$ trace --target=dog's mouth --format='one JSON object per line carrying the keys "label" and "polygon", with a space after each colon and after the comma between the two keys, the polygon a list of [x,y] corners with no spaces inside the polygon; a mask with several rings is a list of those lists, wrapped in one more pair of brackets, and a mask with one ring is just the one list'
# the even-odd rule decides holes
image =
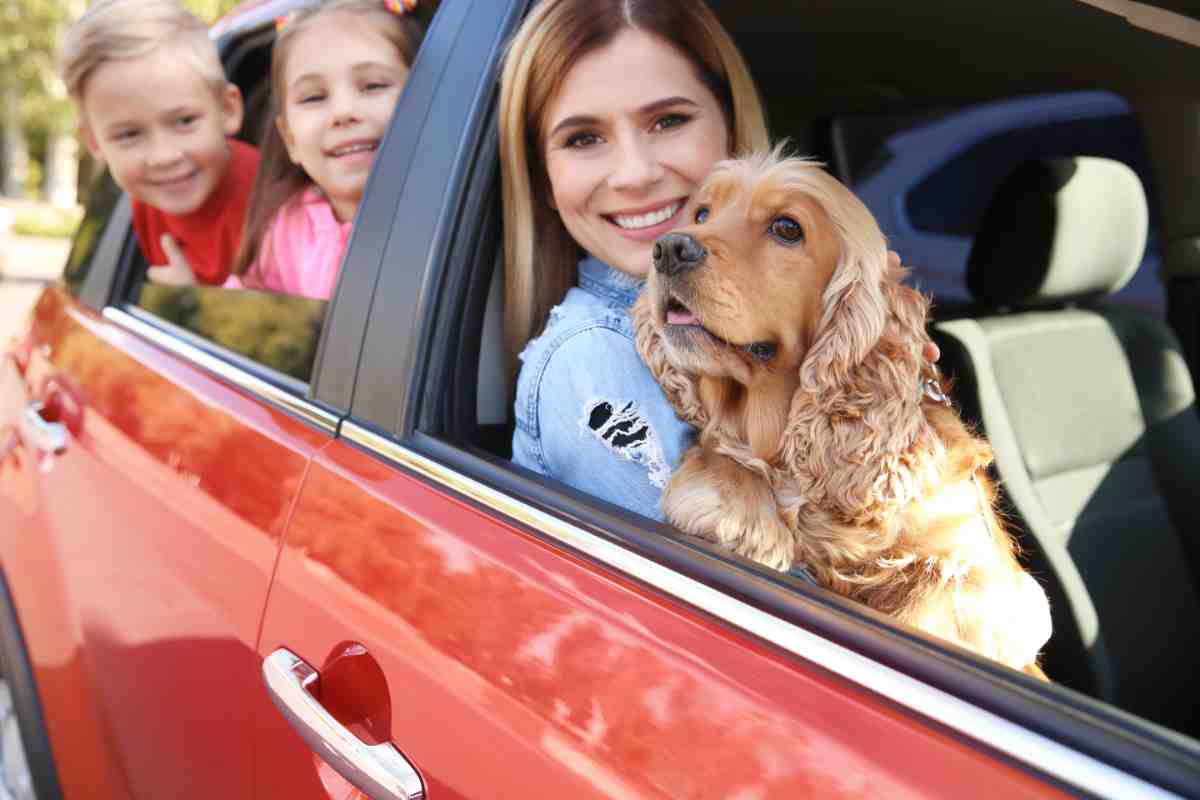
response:
{"label": "dog's mouth", "polygon": [[674,331],[682,334],[697,333],[719,345],[745,354],[760,362],[770,361],[777,352],[777,345],[772,342],[760,341],[747,344],[736,344],[717,335],[703,325],[697,316],[683,301],[673,294],[669,294],[665,308],[665,324],[667,332]]}

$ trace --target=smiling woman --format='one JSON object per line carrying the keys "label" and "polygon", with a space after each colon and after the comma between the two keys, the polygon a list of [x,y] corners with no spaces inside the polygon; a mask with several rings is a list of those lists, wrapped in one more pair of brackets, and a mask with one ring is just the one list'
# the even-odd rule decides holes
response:
{"label": "smiling woman", "polygon": [[533,11],[513,42],[504,71],[501,102],[501,140],[506,226],[507,334],[511,357],[524,360],[517,382],[513,461],[650,518],[663,519],[658,500],[663,486],[695,432],[675,414],[637,354],[627,313],[649,268],[655,239],[691,219],[690,195],[715,164],[735,152],[764,146],[767,136],[758,97],[742,59],[708,8],[702,2],[547,0]]}

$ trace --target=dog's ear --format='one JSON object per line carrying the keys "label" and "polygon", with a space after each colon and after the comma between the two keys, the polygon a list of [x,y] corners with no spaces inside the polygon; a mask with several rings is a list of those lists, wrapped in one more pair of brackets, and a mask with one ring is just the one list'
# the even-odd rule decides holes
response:
{"label": "dog's ear", "polygon": [[654,320],[647,291],[643,291],[630,311],[634,326],[636,347],[642,359],[663,390],[671,405],[680,418],[694,427],[701,429],[708,423],[708,414],[701,401],[697,379],[681,371],[668,362],[660,330]]}
{"label": "dog's ear", "polygon": [[800,384],[793,397],[781,452],[786,466],[798,479],[808,500],[826,507],[844,521],[857,524],[875,520],[906,500],[918,487],[912,448],[930,446],[929,428],[919,407],[927,301],[918,292],[899,283],[904,271],[888,267],[884,248],[867,256],[845,255],[826,293],[824,312],[812,347],[800,367]]}

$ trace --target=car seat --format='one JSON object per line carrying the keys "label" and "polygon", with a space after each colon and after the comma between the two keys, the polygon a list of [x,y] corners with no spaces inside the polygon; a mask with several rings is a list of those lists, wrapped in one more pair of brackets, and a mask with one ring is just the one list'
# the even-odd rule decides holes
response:
{"label": "car seat", "polygon": [[1001,183],[983,219],[967,264],[967,284],[976,304],[973,316],[935,325],[933,335],[942,349],[941,367],[954,381],[954,398],[993,444],[1002,505],[1025,553],[1026,566],[1047,586],[1055,629],[1043,657],[1049,677],[1176,730],[1199,734],[1197,676],[1200,672],[1200,600],[1196,591],[1200,560],[1200,431],[1192,382],[1178,342],[1161,319],[1133,308],[1104,302],[1131,278],[1143,256],[1149,223],[1145,194],[1136,173],[1117,161],[1078,156],[1025,162]]}

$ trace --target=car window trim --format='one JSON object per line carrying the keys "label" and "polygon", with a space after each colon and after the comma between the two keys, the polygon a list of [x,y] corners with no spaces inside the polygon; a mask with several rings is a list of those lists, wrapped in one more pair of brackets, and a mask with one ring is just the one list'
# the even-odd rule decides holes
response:
{"label": "car window trim", "polygon": [[146,340],[224,382],[322,431],[336,435],[343,416],[305,396],[307,384],[269,369],[248,358],[242,357],[136,307],[106,306],[101,313],[105,319]]}
{"label": "car window trim", "polygon": [[542,536],[700,610],[793,655],[817,665],[885,699],[983,745],[1057,782],[1099,796],[1177,797],[1182,796],[1006,718],[1001,715],[759,607],[748,600],[666,566],[627,547],[482,482],[349,418],[343,422],[339,436],[359,447]]}

